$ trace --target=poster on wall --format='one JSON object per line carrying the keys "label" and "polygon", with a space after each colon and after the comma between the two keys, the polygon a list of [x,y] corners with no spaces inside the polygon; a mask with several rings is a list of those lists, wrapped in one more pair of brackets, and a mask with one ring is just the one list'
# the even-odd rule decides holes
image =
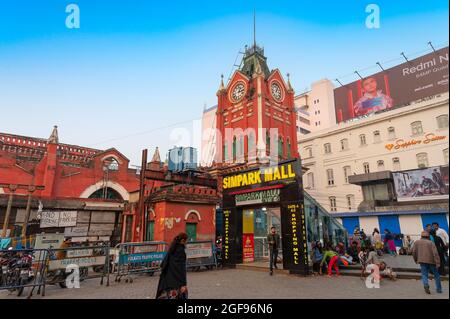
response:
{"label": "poster on wall", "polygon": [[433,167],[413,170],[396,172],[393,175],[395,189],[398,201],[413,201],[422,200],[445,199],[449,199],[449,170],[447,165],[443,167]]}
{"label": "poster on wall", "polygon": [[243,234],[243,261],[246,262],[254,262],[254,256],[255,258],[254,249],[254,234]]}
{"label": "poster on wall", "polygon": [[334,92],[336,119],[338,123],[352,119],[406,105],[411,102],[442,93],[449,90],[448,73],[448,46],[434,52],[430,53],[381,72],[377,73],[335,89]]}

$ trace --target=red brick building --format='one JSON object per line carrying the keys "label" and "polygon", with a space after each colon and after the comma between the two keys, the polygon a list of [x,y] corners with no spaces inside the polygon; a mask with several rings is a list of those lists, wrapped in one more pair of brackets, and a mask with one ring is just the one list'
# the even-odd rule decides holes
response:
{"label": "red brick building", "polygon": [[[189,184],[188,172],[169,172],[168,167],[161,162],[159,152],[157,148],[151,160],[146,166],[148,172],[157,179],[146,178],[144,184],[144,194],[143,209],[139,209],[138,197],[136,197],[130,211],[126,217],[127,225],[133,224],[134,233],[132,239],[128,230],[125,240],[142,241],[162,241],[171,242],[176,235],[181,232],[186,232],[191,240],[215,240],[215,212],[219,199],[215,188]],[[189,173],[205,177],[205,173],[192,171]]]}
{"label": "red brick building", "polygon": [[[139,189],[139,176],[135,170],[129,168],[129,160],[116,149],[100,150],[79,146],[59,143],[57,127],[55,127],[49,139],[36,138],[0,133],[0,216],[1,230],[6,224],[12,235],[17,235],[24,226],[24,209],[27,205],[27,198],[30,193],[28,186],[39,186],[44,189],[31,192],[31,213],[28,221],[31,229],[27,230],[27,234],[40,231],[52,232],[79,233],[80,239],[113,237],[117,242],[122,235],[123,212],[129,199],[129,193]],[[77,212],[77,224],[70,227],[50,227],[40,230],[37,211],[40,204],[43,212],[53,212],[66,211]],[[9,220],[5,220],[8,199],[12,190],[14,194]],[[16,189],[17,184],[23,186]]]}

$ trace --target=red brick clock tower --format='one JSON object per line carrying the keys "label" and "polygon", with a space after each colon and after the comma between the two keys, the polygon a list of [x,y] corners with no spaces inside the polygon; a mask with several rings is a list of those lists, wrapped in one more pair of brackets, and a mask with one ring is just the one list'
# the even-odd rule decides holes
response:
{"label": "red brick clock tower", "polygon": [[218,106],[216,115],[218,134],[217,142],[216,163],[226,163],[230,164],[263,162],[269,159],[276,160],[282,160],[298,157],[296,117],[294,102],[294,92],[288,79],[287,84],[278,69],[270,71],[267,65],[267,59],[264,55],[264,50],[255,44],[250,48],[246,48],[241,67],[235,72],[226,86],[222,83],[217,93],[218,99]]}

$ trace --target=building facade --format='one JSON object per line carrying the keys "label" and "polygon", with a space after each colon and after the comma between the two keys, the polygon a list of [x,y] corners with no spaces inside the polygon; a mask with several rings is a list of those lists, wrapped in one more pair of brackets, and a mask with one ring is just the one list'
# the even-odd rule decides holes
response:
{"label": "building facade", "polygon": [[322,80],[312,83],[310,90],[296,96],[294,101],[298,112],[297,117],[298,137],[299,141],[303,135],[323,130],[335,125],[336,121],[336,118],[334,110],[334,85],[329,79],[323,79]]}
{"label": "building facade", "polygon": [[323,206],[341,220],[349,232],[353,232],[354,227],[360,227],[371,232],[375,228],[381,229],[388,228],[393,231],[418,236],[423,226],[433,220],[440,222],[444,229],[448,229],[448,194],[446,200],[434,200],[418,203],[402,203],[397,200],[393,187],[392,173],[418,169],[448,167],[448,147],[449,143],[448,114],[448,92],[415,102],[403,107],[334,126],[328,129],[302,136],[299,143],[299,150],[303,160],[303,164],[308,170],[304,175],[305,189]]}
{"label": "building facade", "polygon": [[[30,235],[42,232],[60,232],[80,241],[88,239],[92,241],[101,238],[103,240],[120,241],[123,221],[123,213],[129,200],[129,194],[139,188],[139,180],[136,170],[129,169],[129,160],[116,149],[100,150],[60,143],[56,126],[49,139],[44,139],[0,133],[0,220],[3,236],[7,234],[11,236]],[[64,214],[72,221],[61,224],[58,218]]]}

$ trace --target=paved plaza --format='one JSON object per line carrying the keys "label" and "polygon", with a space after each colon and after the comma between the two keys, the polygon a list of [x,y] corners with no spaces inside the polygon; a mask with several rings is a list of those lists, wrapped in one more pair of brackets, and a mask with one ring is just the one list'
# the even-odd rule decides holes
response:
{"label": "paved plaza", "polygon": [[[364,281],[357,277],[307,277],[307,278],[284,274],[278,274],[271,276],[265,272],[235,269],[228,269],[224,270],[218,270],[194,272],[188,272],[189,299],[263,299],[267,298],[308,299],[356,299],[360,298],[379,299],[449,299],[449,285],[447,281],[443,282],[443,294],[434,293],[434,282],[431,281],[432,295],[425,295],[420,280],[399,280],[395,282],[383,280],[379,289],[370,289],[366,288]],[[81,283],[81,289],[62,289],[56,286],[47,286],[45,298],[35,294],[34,299],[135,299],[153,299],[159,279],[158,274],[152,277],[145,275],[134,276],[134,283],[114,282],[114,277],[110,276],[110,287],[100,286],[100,279],[92,279]],[[16,295],[11,295],[6,291],[0,291],[0,299],[16,299]]]}

